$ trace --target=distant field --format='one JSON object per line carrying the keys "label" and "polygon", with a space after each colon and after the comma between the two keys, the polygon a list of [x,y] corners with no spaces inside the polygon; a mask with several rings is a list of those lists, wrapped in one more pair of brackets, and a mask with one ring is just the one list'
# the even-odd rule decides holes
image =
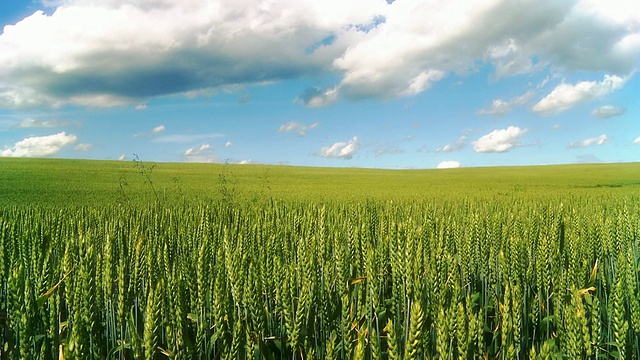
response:
{"label": "distant field", "polygon": [[162,163],[45,159],[0,159],[0,205],[19,204],[60,205],[100,205],[130,201],[148,201],[155,198],[170,201],[205,201],[233,196],[247,199],[266,198],[293,200],[333,201],[337,200],[392,199],[443,199],[508,197],[512,196],[557,197],[606,194],[613,195],[635,196],[640,194],[640,163],[544,166],[467,168],[440,170],[392,170],[245,165]]}

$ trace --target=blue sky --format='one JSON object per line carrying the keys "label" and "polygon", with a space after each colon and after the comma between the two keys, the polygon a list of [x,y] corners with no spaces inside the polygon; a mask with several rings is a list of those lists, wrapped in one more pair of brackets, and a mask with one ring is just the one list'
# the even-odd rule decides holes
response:
{"label": "blue sky", "polygon": [[0,3],[0,156],[131,160],[135,154],[145,161],[253,163],[343,167],[399,168],[426,168],[640,161],[640,27],[640,8],[630,0],[533,1],[483,0],[479,1],[357,0],[296,1],[214,0],[13,0]]}

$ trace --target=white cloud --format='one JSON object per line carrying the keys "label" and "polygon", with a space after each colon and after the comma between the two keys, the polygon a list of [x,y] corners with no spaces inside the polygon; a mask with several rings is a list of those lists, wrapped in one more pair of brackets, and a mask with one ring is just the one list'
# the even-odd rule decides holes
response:
{"label": "white cloud", "polygon": [[633,144],[640,144],[640,136],[636,138],[633,142]]}
{"label": "white cloud", "polygon": [[448,144],[442,147],[436,149],[436,152],[452,152],[460,150],[465,146],[467,141],[467,137],[466,135],[462,135],[453,143]]}
{"label": "white cloud", "polygon": [[183,155],[184,161],[189,162],[207,163],[218,162],[218,157],[214,152],[213,154],[214,147],[209,144],[204,144],[198,147],[193,147],[186,149]]}
{"label": "white cloud", "polygon": [[495,152],[501,153],[509,151],[515,147],[522,145],[519,141],[520,137],[526,133],[528,129],[522,129],[515,126],[510,126],[506,129],[495,130],[481,137],[477,140],[473,142],[473,147],[474,151],[482,153]]}
{"label": "white cloud", "polygon": [[430,88],[431,88],[432,84],[440,80],[447,74],[443,71],[434,69],[429,69],[421,72],[407,82],[406,88],[398,93],[399,96],[414,96]]}
{"label": "white cloud", "polygon": [[328,147],[324,147],[316,153],[317,156],[329,158],[334,158],[351,159],[361,146],[361,142],[358,137],[353,137],[352,139],[346,142],[338,142]]}
{"label": "white cloud", "polygon": [[334,102],[340,97],[386,99],[419,94],[449,74],[470,74],[482,63],[494,65],[496,78],[532,72],[549,66],[562,71],[580,70],[616,74],[629,74],[637,68],[640,45],[639,12],[625,0],[598,1],[594,0],[557,1],[551,0],[404,1],[339,0],[313,1],[279,0],[268,1],[234,0],[209,1],[127,0],[46,0],[53,7],[49,15],[39,11],[14,25],[6,26],[0,38],[0,107],[62,106],[68,104],[99,106],[132,105],[141,110],[149,98],[173,95],[213,94],[232,88],[298,78],[315,79],[324,74],[338,76],[337,84],[325,85],[298,99],[307,106],[323,106]]}
{"label": "white cloud", "polygon": [[149,132],[143,132],[137,133],[133,135],[134,138],[141,137],[149,137],[154,136],[161,133],[165,131],[166,129],[164,125],[160,125],[155,127]]}
{"label": "white cloud", "polygon": [[298,136],[305,137],[307,131],[316,128],[319,124],[318,122],[308,125],[303,124],[298,122],[293,121],[284,124],[279,127],[278,132],[297,132]]}
{"label": "white cloud", "polygon": [[508,113],[512,110],[512,105],[507,101],[500,99],[495,99],[490,108],[484,108],[478,111],[478,115],[487,115],[502,116]]}
{"label": "white cloud", "polygon": [[493,101],[492,105],[488,108],[483,108],[476,113],[479,115],[483,115],[502,116],[512,111],[512,109],[516,106],[522,105],[532,98],[535,94],[535,91],[530,91],[522,95],[511,99],[507,101],[502,99],[497,99]]}
{"label": "white cloud", "polygon": [[224,146],[226,148],[228,148],[234,145],[233,144],[231,141],[227,141]]}
{"label": "white cloud", "polygon": [[187,149],[184,154],[186,156],[193,156],[198,155],[205,151],[214,149],[211,145],[207,144],[204,144],[197,148],[193,147]]}
{"label": "white cloud", "polygon": [[640,53],[640,42],[626,40],[627,46],[619,46],[629,37],[639,33],[637,26],[639,16],[631,17],[625,22],[604,18],[592,10],[594,3],[559,1],[522,1],[514,2],[505,0],[457,1],[438,2],[434,1],[408,0],[394,2],[384,14],[386,21],[362,40],[348,48],[346,52],[334,62],[334,66],[345,74],[341,82],[341,92],[354,98],[369,97],[386,98],[414,94],[405,90],[411,79],[426,71],[454,72],[462,75],[474,72],[480,62],[489,62],[495,66],[495,78],[537,71],[551,64],[557,68],[568,71],[578,70],[601,71],[618,74],[632,72],[637,66],[637,57]]}
{"label": "white cloud", "polygon": [[118,161],[124,161],[126,160],[126,156],[124,153],[122,154],[118,157]]}
{"label": "white cloud", "polygon": [[213,2],[149,0],[132,2],[127,0],[70,0],[54,4],[58,7],[48,15],[40,11],[5,29],[0,38],[0,104],[7,106],[63,105],[70,103],[91,106],[108,106],[128,104],[143,104],[151,97],[179,94],[212,94],[237,85],[263,84],[320,73],[328,69],[332,60],[343,52],[360,32],[350,25],[367,24],[387,6],[384,2],[374,3],[368,0],[308,2],[281,0],[266,2],[221,0]]}
{"label": "white cloud", "polygon": [[440,162],[437,166],[437,169],[442,169],[457,168],[461,167],[461,163],[459,161],[455,161],[451,160],[453,161],[444,161]]}
{"label": "white cloud", "polygon": [[339,94],[339,87],[338,86],[328,89],[322,89],[315,87],[307,88],[303,94],[295,99],[294,101],[303,105],[310,107],[322,107],[330,105],[334,103],[338,100]]}
{"label": "white cloud", "polygon": [[570,143],[568,146],[570,148],[582,148],[592,146],[603,145],[608,143],[609,139],[606,134],[603,134],[597,137],[589,138],[588,138],[581,141],[575,142]]}
{"label": "white cloud", "polygon": [[499,43],[491,46],[487,49],[487,56],[489,60],[495,67],[495,73],[491,78],[498,79],[506,76],[510,76],[519,74],[528,73],[540,68],[540,64],[536,65],[531,58],[525,48],[524,44],[519,44],[514,38],[508,38],[503,43]]}
{"label": "white cloud", "polygon": [[595,99],[609,94],[618,89],[623,87],[627,79],[614,75],[605,75],[604,79],[600,82],[592,81],[583,81],[574,85],[564,83],[559,85],[550,93],[532,107],[532,110],[541,114],[553,114],[565,111],[584,101]]}
{"label": "white cloud", "polygon": [[57,154],[63,148],[72,144],[77,140],[77,136],[72,134],[66,134],[66,132],[61,132],[56,134],[46,136],[34,137],[28,137],[14,144],[14,146],[10,148],[6,148],[0,152],[0,157],[45,157]]}
{"label": "white cloud", "polygon": [[74,149],[74,150],[79,151],[87,151],[94,147],[92,146],[94,145],[87,143],[79,143]]}
{"label": "white cloud", "polygon": [[613,106],[611,105],[606,105],[597,108],[592,111],[592,116],[600,119],[604,119],[622,115],[627,111],[624,107]]}
{"label": "white cloud", "polygon": [[157,134],[161,133],[162,132],[166,129],[164,125],[160,125],[154,128],[153,127],[152,133]]}

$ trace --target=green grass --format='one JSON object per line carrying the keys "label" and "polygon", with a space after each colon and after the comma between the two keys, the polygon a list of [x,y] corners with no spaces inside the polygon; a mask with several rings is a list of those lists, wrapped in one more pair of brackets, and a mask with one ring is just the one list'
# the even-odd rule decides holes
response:
{"label": "green grass", "polygon": [[0,359],[53,359],[57,358],[162,359],[419,359],[430,358],[551,359],[640,359],[640,164],[618,164],[436,170],[384,170],[60,160],[0,159]]}
{"label": "green grass", "polygon": [[75,205],[100,205],[130,201],[157,199],[171,201],[206,201],[223,197],[221,190],[224,186],[235,195],[250,199],[265,198],[306,201],[321,201],[371,199],[381,200],[388,199],[436,199],[485,198],[521,196],[543,198],[552,198],[604,194],[640,195],[640,163],[470,168],[439,170],[391,170],[248,165],[161,163],[44,159],[0,159],[0,205],[19,204],[23,205],[36,204],[44,206]]}

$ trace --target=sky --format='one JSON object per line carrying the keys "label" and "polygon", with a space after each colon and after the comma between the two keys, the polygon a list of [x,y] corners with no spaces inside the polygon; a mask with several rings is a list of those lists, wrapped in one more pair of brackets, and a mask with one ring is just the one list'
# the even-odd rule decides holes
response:
{"label": "sky", "polygon": [[0,0],[0,157],[40,157],[171,162],[255,163],[312,166],[384,168],[438,168],[640,161],[640,9],[635,0],[420,0],[41,0]]}

